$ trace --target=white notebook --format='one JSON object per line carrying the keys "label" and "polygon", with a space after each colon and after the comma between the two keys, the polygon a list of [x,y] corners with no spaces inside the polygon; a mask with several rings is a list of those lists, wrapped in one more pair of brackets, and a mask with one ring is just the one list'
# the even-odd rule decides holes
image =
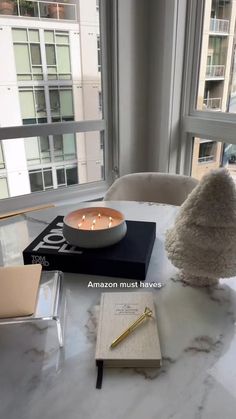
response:
{"label": "white notebook", "polygon": [[[161,367],[161,354],[157,323],[157,319],[152,292],[115,292],[113,293],[103,293],[101,297],[100,314],[99,319],[95,360],[102,361],[104,366],[113,367]],[[145,320],[121,342],[114,348],[110,348],[111,343],[135,321],[144,311],[146,307],[150,308],[153,313],[152,317]]]}

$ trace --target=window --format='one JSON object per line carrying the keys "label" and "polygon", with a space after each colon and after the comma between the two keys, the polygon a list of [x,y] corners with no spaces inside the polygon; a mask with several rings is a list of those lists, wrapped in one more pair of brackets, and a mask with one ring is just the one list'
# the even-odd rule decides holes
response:
{"label": "window", "polygon": [[42,191],[48,189],[52,189],[53,187],[52,172],[52,168],[44,168],[46,169],[37,170],[33,170],[29,171],[29,178],[30,182],[31,192]]}
{"label": "window", "polygon": [[[5,95],[0,95],[0,139],[5,162],[2,163],[0,154],[0,170],[5,163],[4,172],[8,185],[16,185],[9,190],[10,197],[42,191],[46,191],[41,201],[50,202],[54,199],[49,197],[47,190],[54,196],[64,196],[55,189],[68,188],[68,194],[74,194],[77,189],[74,185],[82,184],[87,186],[86,190],[83,186],[82,191],[93,190],[104,187],[108,172],[107,159],[111,157],[111,149],[108,145],[108,132],[111,128],[107,116],[110,76],[108,67],[103,72],[102,55],[107,54],[109,43],[106,32],[107,18],[113,16],[108,10],[112,5],[102,0],[98,9],[96,1],[76,0],[73,4],[47,3],[41,1],[37,3],[29,2],[32,10],[14,9],[14,19],[0,15],[0,21],[2,28],[0,32],[0,52],[4,58],[1,63],[0,85],[3,89]],[[104,146],[101,150],[100,143],[101,134],[104,142]],[[16,200],[5,206],[14,205],[20,206]],[[17,153],[18,159],[13,159],[12,150]],[[32,198],[32,203],[39,199],[36,194]],[[106,59],[104,63],[111,62]],[[109,138],[113,138],[110,132]],[[19,202],[23,202],[19,197]]]}
{"label": "window", "polygon": [[70,55],[69,40],[69,36],[68,32],[50,31],[45,31],[44,34],[45,39],[46,57],[48,80],[53,80],[57,79],[66,80],[71,80],[71,64]]}
{"label": "window", "polygon": [[49,90],[50,104],[50,108],[51,118],[52,122],[67,121],[73,121],[74,119],[74,108],[73,103],[72,88],[62,87],[50,87]]}
{"label": "window", "polygon": [[51,155],[49,141],[49,137],[47,136],[45,137],[41,137],[27,138],[24,140],[25,144],[25,152],[28,166],[42,164],[51,162]]}
{"label": "window", "polygon": [[1,169],[5,168],[5,164],[3,154],[2,145],[0,141],[0,169]]}
{"label": "window", "polygon": [[19,89],[19,98],[21,113],[22,122],[25,126],[27,124],[46,123],[47,121],[47,116],[45,96],[45,92],[43,88],[33,87],[23,87]]}
{"label": "window", "polygon": [[200,141],[199,147],[199,151],[198,162],[201,163],[205,163],[210,161],[214,161],[215,157],[215,153],[216,143],[215,141],[205,140],[207,141],[202,140],[204,141]]}
{"label": "window", "polygon": [[189,22],[195,20],[195,26],[189,23],[187,34],[189,48],[186,52],[186,62],[184,67],[188,69],[185,79],[184,113],[185,112],[183,128],[185,135],[186,144],[182,143],[182,152],[181,156],[185,174],[191,171],[192,175],[200,179],[206,171],[219,167],[232,165],[234,161],[234,150],[236,126],[236,53],[236,3],[231,0],[191,0],[189,4],[188,17]]}
{"label": "window", "polygon": [[98,72],[102,71],[101,70],[101,53],[100,40],[100,36],[97,36],[97,51],[98,67]]}
{"label": "window", "polygon": [[0,175],[0,199],[8,198],[9,196],[8,188],[7,179],[6,177],[1,177]]}
{"label": "window", "polygon": [[39,30],[31,29],[19,29],[13,28],[12,33],[14,48],[16,71],[18,80],[28,81],[29,80],[43,80],[43,70],[42,65],[40,43],[39,34]]}

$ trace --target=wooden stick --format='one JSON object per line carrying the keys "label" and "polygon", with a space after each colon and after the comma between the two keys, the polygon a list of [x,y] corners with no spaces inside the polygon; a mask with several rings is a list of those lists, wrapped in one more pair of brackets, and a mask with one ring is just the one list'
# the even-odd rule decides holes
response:
{"label": "wooden stick", "polygon": [[0,215],[0,220],[4,220],[3,219],[18,215],[28,212],[34,211],[41,210],[48,208],[55,207],[55,205],[53,204],[43,204],[45,205],[41,205],[33,207],[25,208],[9,212],[1,214]]}

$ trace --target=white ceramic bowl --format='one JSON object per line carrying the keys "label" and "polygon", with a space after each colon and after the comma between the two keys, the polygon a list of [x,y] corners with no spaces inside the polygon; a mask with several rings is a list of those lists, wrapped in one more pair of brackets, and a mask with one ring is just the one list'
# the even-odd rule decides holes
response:
{"label": "white ceramic bowl", "polygon": [[125,235],[127,231],[127,227],[124,216],[121,212],[111,208],[97,207],[88,207],[71,212],[64,217],[63,224],[63,235],[69,244],[84,248],[98,248],[110,246],[120,241]]}

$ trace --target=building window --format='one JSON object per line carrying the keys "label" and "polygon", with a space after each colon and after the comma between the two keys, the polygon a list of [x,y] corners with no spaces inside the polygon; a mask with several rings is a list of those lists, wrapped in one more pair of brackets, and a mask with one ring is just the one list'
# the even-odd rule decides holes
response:
{"label": "building window", "polygon": [[58,187],[64,186],[68,186],[76,184],[78,184],[79,180],[78,179],[78,170],[76,165],[72,166],[58,167],[56,170]]}
{"label": "building window", "polygon": [[69,33],[60,31],[46,31],[45,29],[44,33],[46,57],[48,80],[53,80],[57,79],[62,80],[69,80],[72,78],[71,73],[70,46],[69,48]]}
{"label": "building window", "polygon": [[5,168],[5,164],[4,159],[2,145],[0,141],[0,169],[4,169]]}
{"label": "building window", "polygon": [[14,28],[12,30],[15,58],[17,77],[18,81],[39,80],[43,80],[43,71],[42,64],[40,43],[39,34],[39,30],[33,29],[18,29]]}
{"label": "building window", "polygon": [[73,103],[72,88],[64,87],[58,87],[54,86],[49,88],[50,104],[50,110],[52,122],[71,121],[75,120],[74,119],[74,114]]}
{"label": "building window", "polygon": [[[31,17],[22,19],[21,16],[27,16],[22,7],[14,9],[14,19],[7,16],[0,16],[1,29],[0,34],[0,54],[5,59],[1,61],[1,83],[4,93],[0,98],[0,123],[4,130],[0,135],[0,140],[11,141],[4,149],[8,185],[16,185],[22,180],[20,191],[22,195],[29,194],[29,183],[33,192],[56,188],[60,185],[82,184],[94,193],[94,184],[90,186],[90,182],[98,182],[99,191],[102,190],[100,171],[97,161],[104,162],[104,149],[100,149],[100,136],[102,132],[108,152],[106,158],[112,158],[111,148],[107,146],[108,137],[107,133],[111,123],[106,118],[106,112],[101,112],[102,104],[107,103],[110,90],[111,70],[108,66],[104,72],[102,66],[102,55],[108,56],[107,51],[110,47],[107,32],[108,19],[103,18],[112,16],[109,2],[101,2],[102,14],[96,1],[77,0],[72,4],[48,4],[41,2],[35,3]],[[22,206],[23,196],[13,199],[10,205]],[[19,179],[18,166],[25,168],[27,164],[28,172],[24,169],[24,178]],[[100,43],[100,30],[103,30],[102,38],[106,40],[103,47]],[[42,194],[42,200],[46,203],[49,199],[49,194]],[[18,159],[13,159],[12,152],[14,148],[18,154]],[[13,197],[17,192],[17,187],[9,189]],[[50,191],[56,200],[61,194]],[[35,198],[27,196],[33,206]],[[109,59],[105,59],[103,63],[110,63]],[[0,168],[4,165],[0,159]],[[86,168],[80,164],[86,162]],[[71,20],[70,25],[64,21]],[[56,19],[55,25],[51,19]]]}
{"label": "building window", "polygon": [[31,191],[32,192],[42,191],[48,189],[52,189],[53,187],[52,168],[46,168],[38,170],[33,170],[29,171],[29,175]]}
{"label": "building window", "polygon": [[98,35],[97,38],[97,52],[98,68],[98,72],[101,72],[101,50],[100,39],[100,35]]}
{"label": "building window", "polygon": [[47,114],[45,98],[45,93],[44,88],[38,87],[23,87],[19,89],[19,94],[21,113],[22,121],[24,125],[30,124],[43,123],[47,123]]}
{"label": "building window", "polygon": [[25,146],[25,150],[27,162],[28,166],[33,165],[43,164],[51,162],[51,156],[49,142],[49,137],[47,136],[45,137],[37,137],[27,138],[24,140]]}
{"label": "building window", "polygon": [[9,196],[8,187],[7,178],[5,177],[0,177],[0,199],[8,198]]}
{"label": "building window", "polygon": [[198,162],[201,163],[206,163],[210,161],[214,161],[215,157],[215,153],[216,143],[215,141],[203,141],[205,142],[201,142],[199,146],[199,151]]}
{"label": "building window", "polygon": [[72,160],[76,159],[76,146],[75,135],[73,134],[65,134],[63,135],[55,135],[53,136],[54,156],[54,160],[57,161]]}
{"label": "building window", "polygon": [[[187,94],[184,98],[184,110],[183,124],[186,142],[182,149],[182,162],[186,175],[190,172],[199,179],[208,171],[213,169],[232,164],[234,157],[229,157],[226,153],[236,142],[235,134],[236,130],[236,51],[236,3],[232,0],[222,2],[217,0],[189,0],[188,20],[195,21],[194,25],[188,27],[186,58],[185,66],[187,70],[185,80],[185,86]],[[192,142],[194,132],[195,136]]]}

